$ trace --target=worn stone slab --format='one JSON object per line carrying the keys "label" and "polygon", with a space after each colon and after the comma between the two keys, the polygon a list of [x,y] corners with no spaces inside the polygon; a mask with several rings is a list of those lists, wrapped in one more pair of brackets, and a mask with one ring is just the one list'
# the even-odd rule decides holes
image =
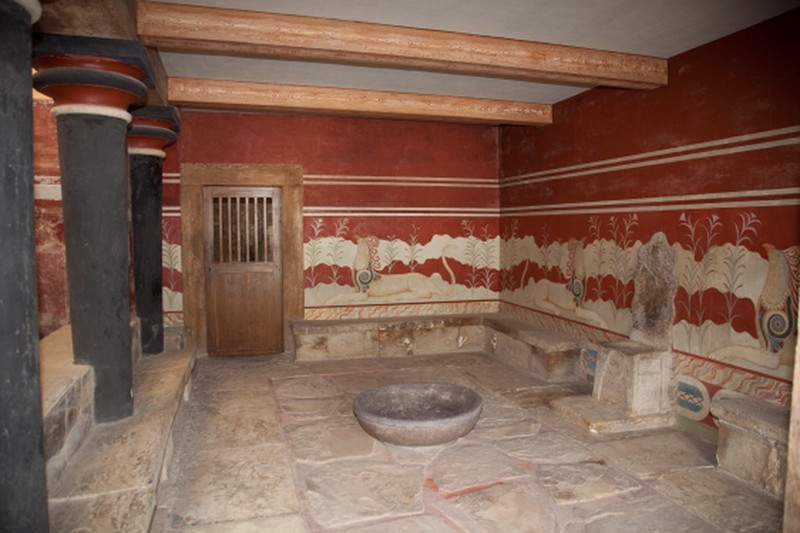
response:
{"label": "worn stone slab", "polygon": [[320,398],[329,398],[341,396],[344,391],[336,383],[335,379],[324,376],[313,375],[296,378],[289,378],[275,379],[272,381],[275,395],[279,401],[288,398],[299,398],[303,399]]}
{"label": "worn stone slab", "polygon": [[296,426],[286,426],[285,431],[289,444],[294,455],[298,460],[305,461],[319,462],[350,457],[363,457],[371,455],[376,448],[382,445],[363,430],[354,417],[315,421],[314,423]]}
{"label": "worn stone slab", "polygon": [[171,509],[171,527],[183,527],[189,525],[208,525],[220,522],[234,522],[294,513],[298,512],[298,502],[284,446],[279,444],[268,444],[255,447],[221,449],[180,455],[171,469],[173,476],[165,489],[167,493],[166,502]]}
{"label": "worn stone slab", "polygon": [[50,497],[59,498],[100,494],[105,492],[136,488],[150,487],[153,491],[159,474],[167,437],[167,431],[175,414],[162,410],[156,412],[134,417],[118,422],[98,425],[93,428],[84,443],[71,460],[60,479],[55,483],[50,493]]}
{"label": "worn stone slab", "polygon": [[483,364],[470,366],[464,369],[466,373],[472,377],[482,386],[491,391],[497,392],[512,391],[535,387],[540,387],[546,385],[547,383],[529,373],[507,365],[494,363],[496,364]]}
{"label": "worn stone slab", "polygon": [[616,404],[596,400],[590,397],[582,396],[572,396],[559,398],[551,402],[551,407],[560,414],[582,425],[590,432],[603,433],[617,433],[669,427],[674,425],[675,420],[673,412],[643,416],[633,416],[623,407]]}
{"label": "worn stone slab", "polygon": [[461,385],[472,389],[482,395],[482,392],[474,381],[459,370],[451,367],[433,366],[432,367],[412,368],[357,374],[330,376],[331,380],[339,387],[350,394],[357,394],[367,389],[397,383],[424,382],[440,382]]}
{"label": "worn stone slab", "polygon": [[343,395],[337,397],[321,398],[289,398],[281,399],[278,403],[278,407],[283,421],[288,424],[294,424],[327,418],[344,417],[349,417],[353,416],[352,407],[355,395]]}
{"label": "worn stone slab", "polygon": [[220,360],[216,358],[206,358],[198,359],[195,370],[192,377],[193,389],[198,390],[265,390],[269,385],[273,370],[287,367],[287,362],[283,359],[276,359],[273,363],[263,357],[253,357],[252,359],[240,358]]}
{"label": "worn stone slab", "polygon": [[548,502],[548,498],[536,487],[524,482],[512,482],[495,484],[481,490],[467,492],[452,498],[435,502],[434,506],[464,531],[475,532],[516,532],[545,533],[557,531],[556,516]]}
{"label": "worn stone slab", "polygon": [[187,354],[181,354],[177,356],[160,356],[144,359],[135,370],[133,383],[134,387],[134,407],[137,414],[152,412],[161,409],[169,409],[174,412],[180,403],[186,385],[190,379],[191,369],[191,356]]}
{"label": "worn stone slab", "polygon": [[677,505],[669,499],[649,491],[640,491],[636,493],[622,495],[618,498],[610,498],[578,505],[572,508],[573,517],[569,522],[568,531],[573,529],[593,533],[639,533],[643,532],[666,533],[721,533],[721,530]]}
{"label": "worn stone slab", "polygon": [[476,429],[488,428],[506,426],[525,421],[531,417],[529,411],[513,403],[508,402],[503,397],[496,394],[489,394],[482,397],[483,401],[483,411],[476,425]]}
{"label": "worn stone slab", "polygon": [[297,514],[282,515],[261,519],[216,523],[208,525],[191,526],[176,528],[170,526],[171,516],[166,511],[160,520],[157,512],[149,533],[265,533],[269,532],[284,533],[309,533],[311,530],[301,515]]}
{"label": "worn stone slab", "polygon": [[499,450],[510,456],[537,464],[556,464],[586,461],[593,457],[589,448],[581,443],[562,434],[549,430],[542,430],[533,435],[501,440],[493,443]]}
{"label": "worn stone slab", "polygon": [[306,362],[300,362],[295,365],[296,370],[295,374],[299,375],[303,373],[324,374],[337,374],[369,371],[380,370],[384,368],[383,361],[373,358],[368,358],[364,359],[346,359]]}
{"label": "worn stone slab", "polygon": [[439,367],[447,365],[443,355],[420,355],[422,356],[392,357],[381,358],[379,361],[381,366],[387,369],[411,369],[431,367]]}
{"label": "worn stone slab", "polygon": [[455,532],[452,525],[441,517],[435,515],[425,514],[423,515],[415,516],[383,521],[372,524],[361,526],[354,526],[347,528],[348,533],[451,533]]}
{"label": "worn stone slab", "polygon": [[472,438],[478,438],[491,441],[536,434],[541,429],[541,423],[529,418],[503,425],[485,425],[480,427],[476,427],[467,435]]}
{"label": "worn stone slab", "polygon": [[660,431],[654,434],[599,443],[592,446],[592,450],[628,472],[640,478],[657,476],[675,470],[698,467],[712,467],[715,462],[715,445],[682,431]]}
{"label": "worn stone slab", "polygon": [[566,464],[545,464],[537,466],[535,477],[539,485],[543,487],[559,505],[569,504],[600,499],[640,489],[641,485],[633,478],[602,460],[591,460]]}
{"label": "worn stone slab", "polygon": [[129,489],[85,497],[49,500],[49,514],[50,530],[56,532],[96,532],[147,533],[155,505],[155,492],[150,489]]}
{"label": "worn stone slab", "polygon": [[567,396],[584,395],[590,395],[592,387],[590,383],[579,383],[579,384],[564,386],[551,386],[520,390],[508,394],[509,398],[522,407],[527,408],[547,406],[554,400]]}
{"label": "worn stone slab", "polygon": [[311,516],[323,527],[343,527],[367,521],[422,513],[424,509],[422,493],[423,471],[422,466],[398,465],[372,461],[335,461],[315,468],[308,469],[303,472],[301,484]]}
{"label": "worn stone slab", "polygon": [[463,444],[458,443],[444,449],[430,464],[427,470],[426,485],[438,492],[449,494],[468,489],[518,478],[528,474],[530,465],[523,461],[511,457],[491,446],[468,443]]}
{"label": "worn stone slab", "polygon": [[192,450],[208,450],[241,446],[257,446],[264,443],[281,441],[283,437],[280,426],[277,407],[271,395],[258,394],[253,391],[209,391],[194,395],[188,413],[179,420],[178,430],[185,441],[191,443]]}
{"label": "worn stone slab", "polygon": [[735,478],[716,469],[693,469],[671,472],[651,481],[651,485],[660,493],[668,497],[692,513],[725,531],[732,531],[748,533],[758,533],[781,532],[783,506],[781,502],[749,487]]}

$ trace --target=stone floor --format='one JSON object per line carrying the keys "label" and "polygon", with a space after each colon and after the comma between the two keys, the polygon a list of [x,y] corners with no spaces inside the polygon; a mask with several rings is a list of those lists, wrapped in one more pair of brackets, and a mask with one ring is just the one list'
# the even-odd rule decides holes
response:
{"label": "stone floor", "polygon": [[[267,358],[199,359],[192,379],[191,398],[180,410],[175,425],[173,458],[160,485],[151,531],[192,533],[337,531],[358,532],[628,532],[779,531],[783,505],[714,469],[714,446],[677,429],[613,436],[595,436],[555,414],[546,404],[559,396],[588,392],[572,387],[546,384],[480,354],[299,363]],[[378,385],[408,381],[441,381],[466,385],[481,393],[485,408],[475,429],[461,440],[441,446],[416,448],[387,445],[373,439],[360,428],[350,409],[357,392]]]}

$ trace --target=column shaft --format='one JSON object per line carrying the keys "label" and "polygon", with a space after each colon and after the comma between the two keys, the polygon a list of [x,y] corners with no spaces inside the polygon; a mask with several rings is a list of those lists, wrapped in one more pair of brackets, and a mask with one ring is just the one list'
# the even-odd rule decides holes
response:
{"label": "column shaft", "polygon": [[127,123],[122,119],[98,115],[62,114],[57,117],[58,137],[64,216],[64,229],[74,353],[76,362],[92,364],[95,372],[95,419],[101,422],[129,416],[133,412],[131,342],[128,266],[130,262],[128,214],[127,159],[126,143]]}
{"label": "column shaft", "polygon": [[0,132],[0,248],[2,255],[0,262],[0,530],[11,532],[46,532],[48,528],[48,514],[40,392],[39,349],[37,319],[33,209],[32,104],[31,81],[31,14],[18,4],[7,0],[0,0]]}
{"label": "column shaft", "polygon": [[132,209],[136,306],[137,314],[140,319],[142,349],[145,354],[157,354],[163,351],[164,345],[163,301],[162,288],[162,158],[158,156],[138,154],[130,155],[132,191]]}

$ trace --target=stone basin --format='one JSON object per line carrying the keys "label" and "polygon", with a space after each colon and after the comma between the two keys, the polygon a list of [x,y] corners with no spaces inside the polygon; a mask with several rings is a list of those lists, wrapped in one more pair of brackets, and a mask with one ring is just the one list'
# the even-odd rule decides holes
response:
{"label": "stone basin", "polygon": [[475,391],[462,386],[444,383],[401,383],[366,390],[357,395],[353,404],[353,411],[364,430],[377,439],[389,443],[407,446],[424,446],[440,444],[452,441],[466,434],[475,426],[482,409],[482,399]]}

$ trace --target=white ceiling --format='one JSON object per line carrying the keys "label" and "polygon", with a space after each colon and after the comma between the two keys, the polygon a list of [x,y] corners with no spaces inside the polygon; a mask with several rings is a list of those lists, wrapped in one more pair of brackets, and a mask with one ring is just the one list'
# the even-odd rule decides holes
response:
{"label": "white ceiling", "polygon": [[[311,16],[462,32],[594,48],[668,58],[800,6],[796,0],[374,0],[180,0],[185,4]],[[257,81],[305,85],[386,90],[432,94],[466,96],[552,104],[587,89],[582,87],[429,72],[293,61],[160,52],[168,76]]]}

